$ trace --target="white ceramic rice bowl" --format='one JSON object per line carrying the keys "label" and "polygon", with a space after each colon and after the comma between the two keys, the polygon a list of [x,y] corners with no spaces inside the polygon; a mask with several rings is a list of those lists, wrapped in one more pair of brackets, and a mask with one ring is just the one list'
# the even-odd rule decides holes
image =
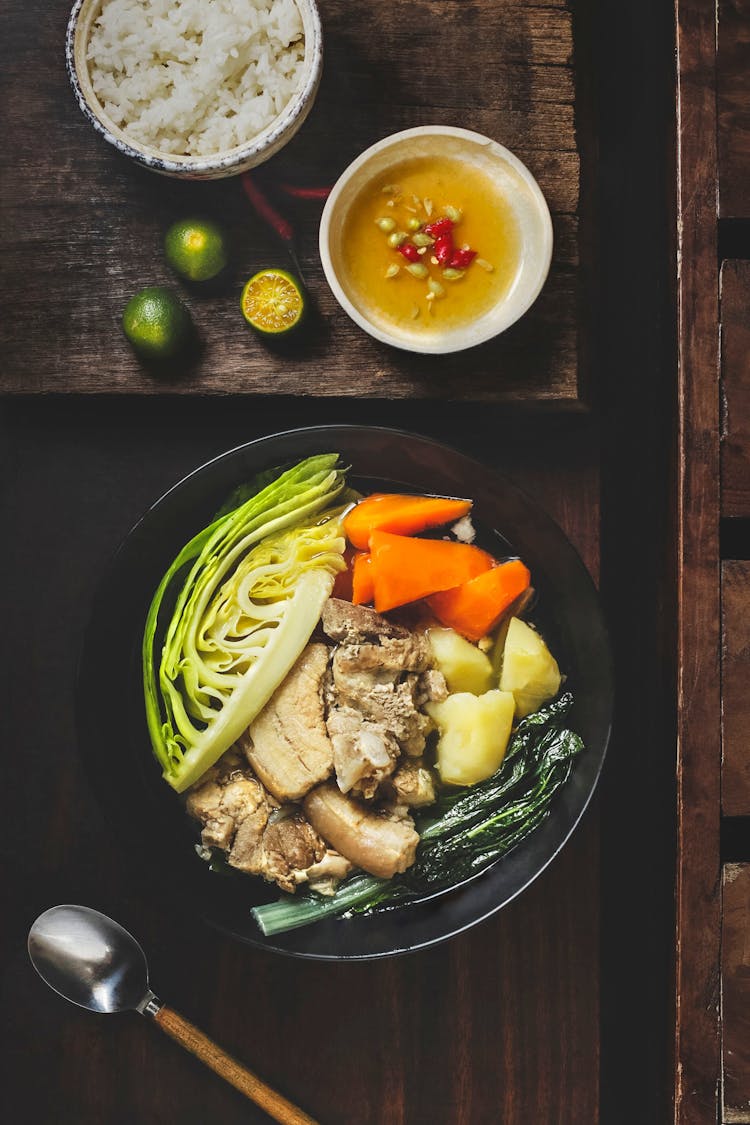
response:
{"label": "white ceramic rice bowl", "polygon": [[76,0],[69,19],[66,38],[66,62],[69,76],[79,108],[96,131],[117,150],[150,170],[173,177],[195,180],[219,179],[236,175],[262,164],[287,144],[301,127],[313,106],[322,74],[323,44],[321,20],[315,0],[296,0],[303,26],[305,46],[298,88],[281,113],[265,128],[245,142],[225,151],[203,156],[188,156],[169,154],[139,143],[110,118],[93,89],[87,54],[92,27],[102,8],[102,0]]}

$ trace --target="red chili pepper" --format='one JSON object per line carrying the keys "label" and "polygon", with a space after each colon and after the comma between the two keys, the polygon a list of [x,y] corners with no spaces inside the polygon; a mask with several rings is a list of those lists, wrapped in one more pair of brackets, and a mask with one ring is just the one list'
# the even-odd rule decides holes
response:
{"label": "red chili pepper", "polygon": [[449,263],[449,267],[455,269],[463,269],[467,268],[476,256],[476,251],[468,249],[456,249],[451,256]]}
{"label": "red chili pepper", "polygon": [[433,249],[433,253],[440,265],[444,266],[448,266],[455,251],[452,236],[449,232],[438,237],[435,242]]}
{"label": "red chili pepper", "polygon": [[241,177],[243,188],[251,203],[260,217],[275,230],[281,239],[291,245],[294,235],[291,224],[282,216],[276,210],[251,177],[246,171]]}
{"label": "red chili pepper", "polygon": [[418,253],[417,247],[407,241],[397,247],[398,251],[410,262],[414,263],[420,261],[420,256]]}
{"label": "red chili pepper", "polygon": [[332,191],[332,187],[309,187],[293,185],[292,184],[280,182],[278,186],[280,190],[292,197],[305,200],[325,200]]}

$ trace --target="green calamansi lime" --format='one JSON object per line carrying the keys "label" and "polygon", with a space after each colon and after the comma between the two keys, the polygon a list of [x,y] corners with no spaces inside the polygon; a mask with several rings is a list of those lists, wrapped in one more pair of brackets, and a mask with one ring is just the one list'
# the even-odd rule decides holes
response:
{"label": "green calamansi lime", "polygon": [[160,360],[171,358],[179,354],[193,338],[193,328],[189,312],[177,296],[168,289],[160,287],[147,287],[135,294],[128,302],[123,312],[122,322],[125,335],[136,351],[145,359]]}
{"label": "green calamansi lime", "polygon": [[207,281],[217,276],[226,266],[228,261],[227,240],[224,232],[219,225],[211,220],[192,218],[177,221],[168,230],[165,237],[165,254],[168,263],[174,271],[187,280],[195,282]]}
{"label": "green calamansi lime", "polygon": [[246,283],[241,296],[241,308],[246,321],[263,336],[279,338],[293,332],[302,321],[306,305],[303,289],[298,279],[284,269],[270,268],[259,271]]}

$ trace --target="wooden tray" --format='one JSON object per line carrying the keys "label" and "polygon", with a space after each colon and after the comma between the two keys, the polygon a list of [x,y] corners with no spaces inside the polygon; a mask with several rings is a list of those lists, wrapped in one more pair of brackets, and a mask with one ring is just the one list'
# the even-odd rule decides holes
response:
{"label": "wooden tray", "polygon": [[[346,0],[320,0],[326,52],[323,84],[313,113],[294,142],[266,168],[262,177],[330,184],[354,156],[376,140],[396,130],[427,123],[456,124],[489,134],[516,152],[538,179],[553,213],[556,244],[550,279],[532,312],[504,336],[471,352],[452,357],[417,357],[385,347],[369,339],[340,311],[323,277],[316,248],[320,203],[282,204],[298,228],[303,270],[318,309],[313,325],[295,352],[268,351],[244,326],[237,304],[242,282],[263,264],[286,263],[285,253],[251,213],[237,180],[202,186],[165,179],[135,167],[98,138],[77,109],[64,70],[63,45],[69,0],[10,0],[6,6],[3,73],[8,86],[3,174],[5,303],[0,339],[3,357],[0,390],[5,393],[231,393],[516,401],[576,406],[582,399],[581,286],[579,136],[586,133],[585,122],[576,121],[573,56],[573,20],[565,0],[432,0],[376,0],[365,6]],[[203,342],[202,353],[190,369],[159,380],[141,367],[121,334],[120,315],[128,296],[147,284],[177,284],[163,261],[162,237],[173,218],[197,212],[217,215],[229,226],[235,247],[234,265],[219,294],[185,293]]]}
{"label": "wooden tray", "polygon": [[750,917],[750,774],[747,763],[750,518],[748,475],[750,459],[747,394],[750,387],[748,303],[750,296],[750,80],[744,50],[750,39],[750,2],[739,0],[677,0],[678,275],[676,281],[678,319],[677,600],[677,875],[675,957],[674,1125],[750,1124],[750,1054],[748,921]]}

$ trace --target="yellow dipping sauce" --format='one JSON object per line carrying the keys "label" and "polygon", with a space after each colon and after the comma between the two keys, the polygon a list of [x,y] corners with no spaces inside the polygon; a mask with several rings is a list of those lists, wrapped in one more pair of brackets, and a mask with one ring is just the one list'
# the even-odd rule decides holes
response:
{"label": "yellow dipping sauce", "polygon": [[[513,209],[494,181],[477,166],[457,159],[426,156],[403,162],[374,179],[355,197],[344,220],[341,242],[344,286],[352,302],[370,319],[411,332],[437,333],[473,322],[502,300],[512,286],[520,266],[521,240]],[[460,215],[451,234],[457,250],[467,245],[478,254],[458,279],[445,276],[445,266],[434,262],[434,247],[429,247],[417,260],[428,270],[428,277],[414,277],[408,270],[409,261],[387,240],[402,231],[410,242],[423,231],[412,230],[417,220],[423,227],[459,211]],[[427,298],[437,285],[443,292]],[[395,223],[393,231],[381,227],[390,227],[389,219]]]}

